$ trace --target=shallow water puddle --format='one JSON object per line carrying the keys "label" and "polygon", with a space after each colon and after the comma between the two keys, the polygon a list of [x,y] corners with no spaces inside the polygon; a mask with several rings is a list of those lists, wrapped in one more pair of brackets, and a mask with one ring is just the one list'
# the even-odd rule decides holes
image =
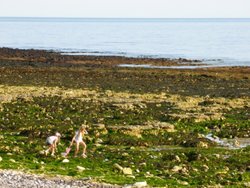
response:
{"label": "shallow water puddle", "polygon": [[209,134],[204,137],[211,141],[216,143],[221,146],[225,147],[229,147],[231,149],[238,149],[243,148],[249,146],[250,146],[250,138],[242,138],[226,139],[221,139],[212,135],[213,134]]}

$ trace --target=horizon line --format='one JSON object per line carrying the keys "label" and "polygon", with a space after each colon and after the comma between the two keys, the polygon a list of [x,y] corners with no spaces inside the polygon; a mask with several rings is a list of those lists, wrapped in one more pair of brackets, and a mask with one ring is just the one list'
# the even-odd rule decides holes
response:
{"label": "horizon line", "polygon": [[46,19],[50,18],[55,19],[250,19],[250,17],[196,17],[198,18],[192,17],[71,17],[53,16],[0,16],[0,18],[31,18]]}

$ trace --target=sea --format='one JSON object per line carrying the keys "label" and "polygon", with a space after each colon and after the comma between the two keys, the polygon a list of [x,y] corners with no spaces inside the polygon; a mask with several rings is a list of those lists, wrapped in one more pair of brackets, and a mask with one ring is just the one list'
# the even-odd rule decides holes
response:
{"label": "sea", "polygon": [[52,50],[69,55],[90,55],[113,56],[139,57],[162,58],[175,58],[198,59],[205,63],[211,64],[215,66],[250,66],[250,19],[247,18],[237,19],[170,19],[161,18],[157,19],[147,18],[140,19],[126,18],[50,18],[0,17],[0,47],[5,47],[25,49],[39,49]]}

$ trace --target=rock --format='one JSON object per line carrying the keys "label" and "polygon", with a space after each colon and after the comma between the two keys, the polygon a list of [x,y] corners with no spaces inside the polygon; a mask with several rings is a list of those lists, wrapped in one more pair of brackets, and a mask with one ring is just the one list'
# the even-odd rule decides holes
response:
{"label": "rock", "polygon": [[69,160],[67,159],[65,159],[61,162],[64,163],[69,163]]}
{"label": "rock", "polygon": [[95,125],[96,129],[101,129],[99,130],[106,129],[105,125],[103,124],[95,124],[94,127]]}
{"label": "rock", "polygon": [[220,154],[214,154],[215,157],[219,159],[220,158]]}
{"label": "rock", "polygon": [[133,187],[138,188],[147,187],[148,186],[146,181],[142,181],[144,182],[137,182],[133,184]]}
{"label": "rock", "polygon": [[123,167],[116,163],[113,165],[114,168],[120,171],[123,171]]}
{"label": "rock", "polygon": [[202,166],[204,171],[207,172],[209,169],[210,168],[206,165],[204,165]]}
{"label": "rock", "polygon": [[103,140],[99,138],[94,142],[97,144],[102,144],[103,142]]}
{"label": "rock", "polygon": [[175,161],[180,162],[181,162],[181,161],[178,155],[175,155],[174,159],[175,157]]}
{"label": "rock", "polygon": [[101,147],[103,145],[101,144],[98,143],[94,144],[96,147]]}
{"label": "rock", "polygon": [[149,171],[147,173],[146,171],[145,177],[149,178],[150,177],[154,177],[153,173],[152,175]]}
{"label": "rock", "polygon": [[198,172],[198,169],[197,168],[193,168],[193,171]]}
{"label": "rock", "polygon": [[39,154],[44,155],[46,154],[46,151],[42,150],[43,151],[39,151]]}
{"label": "rock", "polygon": [[13,159],[9,159],[9,161],[14,163],[17,162]]}
{"label": "rock", "polygon": [[136,177],[132,175],[128,175],[127,177],[130,178],[135,179]]}
{"label": "rock", "polygon": [[81,172],[85,170],[85,168],[81,166],[77,166],[77,170]]}
{"label": "rock", "polygon": [[131,168],[123,168],[122,171],[124,175],[132,175],[133,173]]}
{"label": "rock", "polygon": [[12,156],[14,154],[10,153],[7,153],[8,156]]}
{"label": "rock", "polygon": [[247,182],[245,183],[244,184],[245,187],[250,187],[250,182]]}
{"label": "rock", "polygon": [[208,144],[204,142],[200,141],[197,145],[197,147],[202,148],[208,148]]}
{"label": "rock", "polygon": [[187,186],[188,184],[189,186],[189,183],[185,181],[178,181],[179,184]]}
{"label": "rock", "polygon": [[129,156],[129,154],[127,153],[123,153],[122,156],[125,157]]}
{"label": "rock", "polygon": [[236,138],[233,143],[234,147],[240,147],[240,144],[238,140]]}
{"label": "rock", "polygon": [[144,163],[140,163],[141,166],[147,166],[147,163],[143,162]]}
{"label": "rock", "polygon": [[65,178],[61,176],[57,176],[54,178],[49,178],[45,176],[31,174],[27,174],[23,172],[19,171],[9,170],[1,170],[0,173],[0,187],[9,188],[19,188],[23,187],[28,188],[40,187],[47,188],[51,187],[56,188],[75,188],[86,187],[84,188],[91,187],[117,187],[107,184],[92,183],[87,180],[91,180],[91,178],[87,177],[88,178],[83,178],[80,180],[75,180],[73,181],[65,177]]}
{"label": "rock", "polygon": [[182,167],[180,166],[174,166],[171,171],[175,173],[176,173],[182,170]]}
{"label": "rock", "polygon": [[65,118],[65,121],[70,121],[71,119],[72,118],[69,117]]}
{"label": "rock", "polygon": [[205,135],[198,133],[197,138],[204,138],[205,136]]}

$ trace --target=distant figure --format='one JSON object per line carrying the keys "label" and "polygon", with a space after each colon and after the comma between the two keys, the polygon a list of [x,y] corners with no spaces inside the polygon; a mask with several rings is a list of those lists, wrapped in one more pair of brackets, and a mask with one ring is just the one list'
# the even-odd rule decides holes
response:
{"label": "distant figure", "polygon": [[49,147],[45,152],[46,157],[51,150],[51,156],[54,156],[55,152],[55,151],[57,148],[57,144],[58,144],[60,140],[61,134],[57,132],[55,135],[51,136],[50,136],[46,139],[46,143]]}
{"label": "distant figure", "polygon": [[88,134],[88,132],[86,130],[86,125],[82,125],[79,130],[75,132],[75,136],[73,138],[71,142],[70,147],[71,148],[74,143],[76,144],[76,148],[75,152],[74,157],[77,157],[77,155],[79,151],[79,145],[82,145],[83,146],[83,150],[82,157],[84,158],[88,157],[86,155],[86,147],[87,147],[84,141],[83,140],[83,136],[84,134]]}

